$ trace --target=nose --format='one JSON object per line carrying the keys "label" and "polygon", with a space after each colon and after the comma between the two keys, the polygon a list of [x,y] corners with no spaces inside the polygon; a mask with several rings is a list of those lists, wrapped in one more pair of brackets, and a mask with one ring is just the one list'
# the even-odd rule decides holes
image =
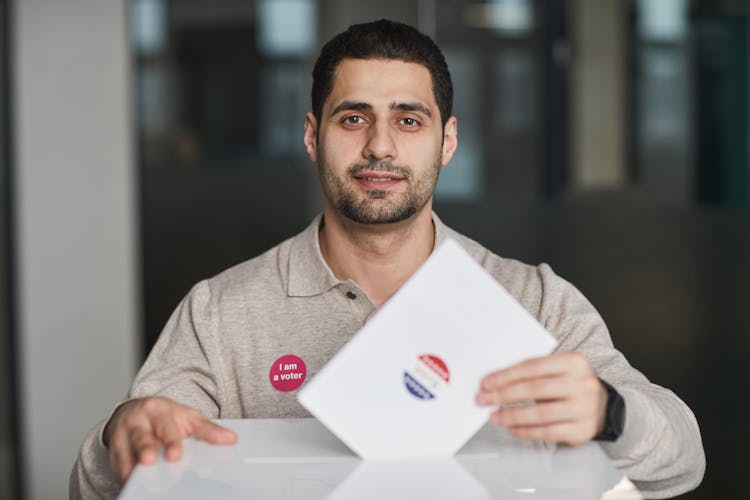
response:
{"label": "nose", "polygon": [[393,160],[397,155],[397,149],[387,123],[380,122],[370,127],[367,141],[363,150],[363,156],[367,159],[381,160],[386,159]]}

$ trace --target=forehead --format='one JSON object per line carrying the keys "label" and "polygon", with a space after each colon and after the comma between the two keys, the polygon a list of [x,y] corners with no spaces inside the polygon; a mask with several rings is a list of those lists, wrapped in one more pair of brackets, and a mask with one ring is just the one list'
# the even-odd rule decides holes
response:
{"label": "forehead", "polygon": [[432,80],[429,70],[421,64],[397,60],[375,59],[344,59],[338,66],[334,75],[332,90],[324,105],[324,109],[329,111],[342,101],[348,100],[367,103],[377,107],[381,105],[387,106],[394,102],[418,101],[429,107],[436,117],[438,112],[432,86]]}

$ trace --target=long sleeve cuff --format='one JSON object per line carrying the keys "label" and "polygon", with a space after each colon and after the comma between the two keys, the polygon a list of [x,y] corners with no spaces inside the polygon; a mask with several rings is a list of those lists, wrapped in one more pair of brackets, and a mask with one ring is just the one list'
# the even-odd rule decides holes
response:
{"label": "long sleeve cuff", "polygon": [[648,498],[660,498],[671,497],[697,487],[703,476],[705,468],[705,457],[697,423],[690,409],[671,392],[661,388],[653,389],[617,387],[625,402],[625,423],[622,435],[614,442],[599,443],[617,467],[621,469]]}
{"label": "long sleeve cuff", "polygon": [[69,495],[71,500],[108,499],[115,499],[120,492],[122,486],[109,467],[108,449],[103,445],[101,436],[107,419],[91,429],[85,438],[80,450],[79,455],[71,474],[69,486]]}

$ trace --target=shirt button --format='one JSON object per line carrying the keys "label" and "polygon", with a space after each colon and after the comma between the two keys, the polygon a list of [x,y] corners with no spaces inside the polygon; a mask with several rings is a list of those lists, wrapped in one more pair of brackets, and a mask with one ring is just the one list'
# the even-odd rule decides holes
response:
{"label": "shirt button", "polygon": [[348,298],[353,300],[357,298],[357,295],[354,293],[350,291],[348,291],[347,290],[346,295]]}

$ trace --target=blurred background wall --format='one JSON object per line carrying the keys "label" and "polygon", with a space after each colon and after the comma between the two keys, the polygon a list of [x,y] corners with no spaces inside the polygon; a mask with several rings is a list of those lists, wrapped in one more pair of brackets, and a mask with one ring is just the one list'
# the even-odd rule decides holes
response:
{"label": "blurred background wall", "polygon": [[670,387],[693,408],[701,425],[709,464],[703,485],[684,498],[748,498],[750,489],[742,477],[750,462],[746,456],[750,345],[750,143],[748,85],[750,66],[750,7],[745,0],[385,0],[374,2],[343,0],[47,0],[2,0],[0,175],[0,314],[0,417],[0,484],[9,485],[7,498],[56,498],[66,494],[67,477],[83,435],[121,396],[173,308],[194,282],[256,255],[305,227],[321,206],[316,170],[305,157],[301,130],[309,104],[310,72],[320,44],[352,23],[386,17],[414,24],[435,38],[446,54],[454,81],[460,143],[454,162],[441,173],[435,209],[446,222],[502,255],[532,263],[547,262],[585,293],[606,319],[617,347],[656,383]]}
{"label": "blurred background wall", "polygon": [[15,419],[14,439],[2,442],[15,444],[17,475],[0,478],[0,495],[9,498],[52,499],[67,497],[67,483],[73,461],[85,432],[122,398],[141,358],[140,348],[140,270],[135,259],[138,246],[135,138],[131,117],[130,64],[127,6],[124,2],[87,0],[25,0],[11,3],[9,21],[2,25],[10,31],[7,74],[2,77],[11,90],[6,112],[13,114],[7,131],[12,139],[10,161],[2,167],[11,173],[9,214],[3,214],[12,229],[2,246],[10,251],[14,265],[2,281],[9,280],[13,317],[11,333],[15,369],[11,392],[16,391],[14,400],[0,407],[1,412]]}

